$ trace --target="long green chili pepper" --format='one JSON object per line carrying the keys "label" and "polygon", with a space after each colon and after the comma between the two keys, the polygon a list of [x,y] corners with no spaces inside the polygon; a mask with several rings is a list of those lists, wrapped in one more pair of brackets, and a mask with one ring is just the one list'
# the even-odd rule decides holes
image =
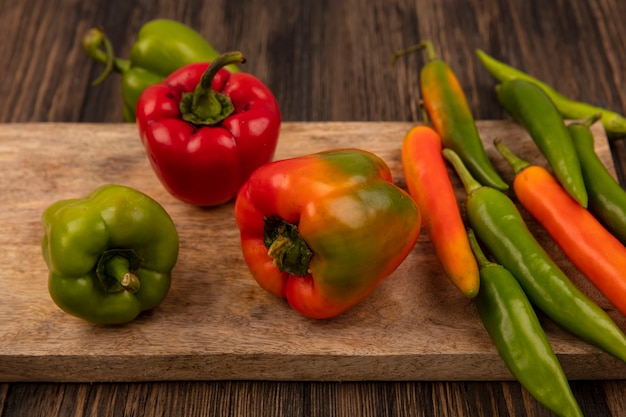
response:
{"label": "long green chili pepper", "polygon": [[533,83],[520,79],[513,79],[502,82],[497,88],[497,97],[507,112],[525,128],[552,168],[556,177],[570,195],[584,207],[588,205],[588,198],[582,174],[579,160],[570,135],[563,119],[555,107],[551,99],[538,87]]}
{"label": "long green chili pepper", "polygon": [[453,165],[467,192],[466,212],[469,223],[476,234],[499,263],[509,270],[518,281],[531,302],[555,322],[571,333],[613,355],[626,363],[626,336],[608,314],[579,290],[544,250],[529,230],[514,202],[504,193],[491,187],[483,186],[474,179],[456,153],[449,149],[444,149],[444,157]]}
{"label": "long green chili pepper", "polygon": [[481,320],[502,359],[515,377],[537,401],[559,416],[583,416],[582,412],[572,392],[567,378],[558,360],[530,302],[520,285],[508,270],[498,263],[489,261],[480,247],[473,230],[469,229],[468,234],[470,245],[479,265],[481,288],[475,299],[476,306]]}
{"label": "long green chili pepper", "polygon": [[564,118],[569,119],[585,119],[596,114],[602,114],[602,122],[609,138],[626,136],[626,117],[610,110],[584,102],[576,101],[563,95],[547,84],[515,68],[495,59],[479,49],[476,52],[479,59],[488,72],[499,82],[515,78],[524,79],[537,85],[547,94],[548,94]]}
{"label": "long green chili pepper", "polygon": [[589,209],[600,222],[619,240],[626,246],[626,192],[608,170],[599,158],[594,148],[594,139],[589,127],[599,119],[600,114],[581,122],[569,123],[568,128],[580,161],[583,175],[589,198]]}

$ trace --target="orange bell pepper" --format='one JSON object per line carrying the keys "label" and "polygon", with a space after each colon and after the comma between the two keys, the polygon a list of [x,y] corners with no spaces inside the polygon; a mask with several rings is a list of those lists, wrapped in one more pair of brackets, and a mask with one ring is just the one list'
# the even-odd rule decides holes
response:
{"label": "orange bell pepper", "polygon": [[420,233],[420,213],[412,198],[393,183],[390,170],[384,161],[372,153],[356,149],[339,149],[272,162],[255,170],[240,190],[235,203],[235,217],[240,233],[242,253],[252,275],[261,287],[272,294],[286,299],[293,309],[308,317],[318,319],[330,318],[342,313],[364,299],[398,267],[411,251]]}

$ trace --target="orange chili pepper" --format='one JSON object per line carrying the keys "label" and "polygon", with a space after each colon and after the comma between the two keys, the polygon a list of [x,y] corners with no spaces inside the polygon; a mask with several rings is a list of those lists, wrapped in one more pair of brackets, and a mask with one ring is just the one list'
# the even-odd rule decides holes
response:
{"label": "orange chili pepper", "polygon": [[407,187],[422,215],[422,224],[429,236],[436,252],[448,277],[468,298],[472,298],[478,294],[480,282],[478,265],[471,249],[454,190],[442,153],[442,143],[439,134],[433,129],[425,125],[416,125],[406,134],[402,146],[402,160]]}
{"label": "orange chili pepper", "polygon": [[544,167],[531,164],[515,155],[511,150],[501,143],[496,143],[496,147],[512,167],[515,173],[513,188],[518,200],[526,209],[544,228],[571,261],[619,311],[626,315],[626,247],[615,237],[584,207],[569,195],[552,174]]}
{"label": "orange chili pepper", "polygon": [[392,64],[401,56],[420,49],[426,49],[428,56],[428,62],[423,65],[419,74],[423,108],[425,108],[433,128],[440,136],[444,147],[449,148],[455,151],[475,178],[482,184],[496,188],[503,191],[508,189],[508,185],[498,174],[485,150],[466,96],[454,71],[444,60],[437,56],[431,41],[425,41],[419,44],[401,51],[395,52]]}

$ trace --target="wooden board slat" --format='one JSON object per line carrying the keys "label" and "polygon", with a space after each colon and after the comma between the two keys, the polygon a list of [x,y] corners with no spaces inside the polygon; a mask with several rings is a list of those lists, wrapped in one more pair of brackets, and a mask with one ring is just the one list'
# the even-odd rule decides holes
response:
{"label": "wooden board slat", "polygon": [[[284,301],[267,294],[252,280],[241,254],[232,203],[213,209],[201,209],[181,203],[166,193],[153,174],[133,124],[0,124],[0,231],[0,332],[0,381],[114,381],[246,379],[267,380],[502,380],[512,379],[483,328],[472,302],[464,298],[444,275],[426,234],[422,233],[415,248],[398,270],[364,301],[340,317],[322,321],[306,319],[289,308]],[[61,312],[52,302],[47,291],[47,270],[39,250],[43,231],[39,218],[46,207],[56,200],[82,196],[105,183],[120,183],[139,189],[159,201],[171,215],[180,233],[181,249],[170,292],[161,306],[125,326],[94,326]],[[388,163],[398,185],[404,187],[400,157],[400,143],[411,124],[402,122],[284,123],[276,159],[341,147],[359,147],[376,153]],[[548,319],[541,319],[568,376],[572,379],[626,378],[626,364],[563,331]],[[510,169],[490,144],[497,137],[527,159],[546,165],[533,143],[519,126],[509,121],[478,121],[478,126],[489,154],[504,177],[511,181]],[[580,288],[594,299],[626,330],[626,321],[576,270],[531,218],[528,222],[535,235]],[[596,148],[603,161],[614,171],[605,132],[595,125]],[[465,199],[460,184],[453,174],[461,205]]]}

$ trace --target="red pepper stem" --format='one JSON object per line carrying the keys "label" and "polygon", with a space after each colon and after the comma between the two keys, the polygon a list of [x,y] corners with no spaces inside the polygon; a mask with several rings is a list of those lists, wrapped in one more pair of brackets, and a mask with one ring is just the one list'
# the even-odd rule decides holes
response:
{"label": "red pepper stem", "polygon": [[494,144],[496,148],[504,158],[511,166],[515,174],[519,173],[524,169],[531,165],[529,162],[522,159],[513,153],[507,146],[500,142],[501,141],[495,140]]}
{"label": "red pepper stem", "polygon": [[471,174],[462,161],[458,154],[451,149],[445,148],[442,152],[445,159],[452,164],[460,179],[464,186],[466,193],[469,195],[483,187]]}
{"label": "red pepper stem", "polygon": [[393,56],[390,64],[394,65],[398,58],[403,56],[417,51],[422,49],[426,49],[428,58],[431,61],[438,58],[438,57],[434,49],[433,43],[430,41],[424,41],[420,43],[405,49],[396,51]]}
{"label": "red pepper stem", "polygon": [[229,51],[231,52],[226,52],[220,55],[214,59],[209,67],[205,72],[202,77],[200,82],[199,87],[204,90],[211,89],[213,79],[219,70],[224,67],[231,64],[239,64],[245,62],[245,58],[241,52],[237,51]]}
{"label": "red pepper stem", "polygon": [[224,53],[217,57],[209,66],[202,76],[200,81],[193,92],[183,94],[180,104],[180,109],[183,119],[194,124],[205,125],[215,125],[228,117],[234,111],[234,107],[231,101],[228,97],[213,90],[212,87],[213,80],[218,71],[227,65],[244,63],[245,59],[242,53],[237,51],[233,51]]}
{"label": "red pepper stem", "polygon": [[108,275],[116,280],[123,289],[132,293],[136,293],[140,288],[140,282],[137,276],[129,270],[130,266],[129,260],[125,256],[116,255],[107,260],[105,267],[105,270]]}

